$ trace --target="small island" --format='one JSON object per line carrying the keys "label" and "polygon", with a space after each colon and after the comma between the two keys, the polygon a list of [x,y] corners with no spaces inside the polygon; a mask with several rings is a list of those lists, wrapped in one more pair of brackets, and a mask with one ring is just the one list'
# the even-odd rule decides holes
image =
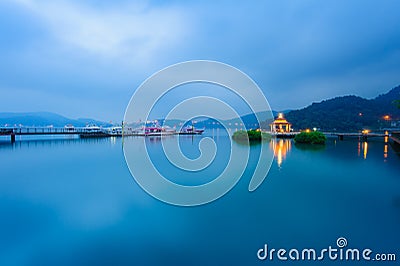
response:
{"label": "small island", "polygon": [[295,143],[314,144],[325,144],[326,140],[326,136],[322,133],[318,131],[304,131],[296,135],[294,139]]}
{"label": "small island", "polygon": [[269,140],[271,139],[271,135],[265,132],[263,132],[259,130],[250,130],[246,131],[244,130],[235,131],[232,137],[234,140],[241,141],[248,141],[252,142],[265,140]]}

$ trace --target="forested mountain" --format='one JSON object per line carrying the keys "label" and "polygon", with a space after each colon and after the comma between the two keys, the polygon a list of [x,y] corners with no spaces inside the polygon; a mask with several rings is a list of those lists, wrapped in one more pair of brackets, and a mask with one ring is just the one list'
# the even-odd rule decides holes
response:
{"label": "forested mountain", "polygon": [[400,110],[392,102],[400,98],[400,86],[399,86],[392,89],[392,90],[373,99],[367,99],[356,96],[344,96],[322,101],[318,103],[314,103],[307,107],[299,110],[292,111],[286,114],[287,120],[292,123],[295,129],[316,128],[326,131],[358,131],[366,128],[375,129],[389,127],[392,121],[396,121],[400,120]]}

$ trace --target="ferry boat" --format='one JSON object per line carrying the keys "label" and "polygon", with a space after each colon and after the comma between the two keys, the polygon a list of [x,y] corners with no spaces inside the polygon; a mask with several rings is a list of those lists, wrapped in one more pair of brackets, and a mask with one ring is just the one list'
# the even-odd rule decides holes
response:
{"label": "ferry boat", "polygon": [[182,135],[201,135],[205,130],[205,128],[198,129],[193,126],[185,126],[187,127],[183,127],[180,131],[179,134]]}
{"label": "ferry boat", "polygon": [[109,135],[110,136],[134,136],[139,134],[140,132],[140,130],[135,130],[131,127],[125,126],[124,128],[121,126],[114,126],[112,127],[103,128],[102,131],[102,132]]}
{"label": "ferry boat", "polygon": [[64,126],[65,131],[70,132],[75,132],[75,128],[72,124],[68,124]]}
{"label": "ferry boat", "polygon": [[94,124],[88,124],[84,129],[79,135],[81,138],[98,137],[105,137],[110,136],[102,130],[102,128]]}
{"label": "ferry boat", "polygon": [[122,127],[120,126],[112,126],[114,127],[110,127],[102,129],[102,132],[111,136],[122,136]]}
{"label": "ferry boat", "polygon": [[[172,135],[176,134],[176,130],[173,128],[166,126],[163,127],[159,125],[157,121],[153,121],[155,122],[148,122],[138,129],[134,130],[138,136],[161,136]],[[150,124],[152,125],[147,125]]]}
{"label": "ferry boat", "polygon": [[154,126],[150,127],[145,127],[143,131],[144,136],[159,136],[172,135],[176,134],[176,131],[174,130],[170,130],[170,129],[158,126]]}

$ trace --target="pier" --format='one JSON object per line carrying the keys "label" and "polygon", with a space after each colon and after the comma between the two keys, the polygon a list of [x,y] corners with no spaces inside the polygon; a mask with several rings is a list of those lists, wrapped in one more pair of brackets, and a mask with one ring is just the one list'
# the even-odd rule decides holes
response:
{"label": "pier", "polygon": [[[122,134],[122,132],[116,132],[119,134],[113,134],[113,132],[108,133],[108,131],[102,130],[98,130],[94,131],[91,127],[25,127],[0,127],[0,136],[10,136],[11,143],[14,143],[17,135],[78,135],[81,137],[101,137],[120,136],[124,135],[129,136],[138,136],[146,134],[133,133],[133,132]],[[375,138],[388,137],[396,143],[400,145],[400,131],[391,131],[385,130],[385,132],[377,133],[367,131],[350,133],[348,132],[321,132],[327,136],[336,136],[340,140],[344,140],[344,138],[358,138],[366,141],[370,138]],[[287,132],[267,132],[278,138],[293,138],[301,132],[285,131]],[[175,134],[180,134],[179,132],[175,132]]]}
{"label": "pier", "polygon": [[91,126],[87,127],[0,127],[0,136],[10,136],[11,143],[15,143],[17,134],[18,135],[77,135],[82,138],[103,137],[112,137],[135,136],[158,136],[181,135],[201,135],[205,129],[196,129],[189,132],[185,131],[176,132],[175,130],[171,131],[165,130],[165,131],[161,128],[154,127],[149,127],[142,131],[139,131],[131,129],[124,129],[121,127],[110,127],[102,128],[95,126]]}
{"label": "pier", "polygon": [[298,134],[301,132],[295,132],[291,131],[293,132],[272,132],[270,133],[271,135],[276,137],[277,138],[293,138]]}
{"label": "pier", "polygon": [[[372,138],[391,137],[392,140],[400,144],[400,130],[399,132],[395,132],[389,133],[389,131],[385,131],[384,133],[377,133],[369,132],[363,131],[365,132],[321,132],[326,136],[336,137],[340,140],[344,140],[344,138],[358,138],[363,140],[367,142],[368,138]],[[300,132],[290,131],[292,132],[267,132],[278,138],[293,138],[298,134],[302,132]]]}
{"label": "pier", "polygon": [[400,131],[394,131],[396,132],[392,132],[390,137],[393,141],[399,145],[400,145]]}
{"label": "pier", "polygon": [[337,136],[339,140],[344,140],[345,136],[347,138],[354,138],[354,137],[362,139],[367,142],[368,138],[379,137],[389,137],[390,135],[388,131],[387,131],[384,133],[376,133],[368,132],[364,131],[366,132],[361,132],[357,133],[357,132],[352,133],[348,133],[328,132],[323,132],[324,135],[329,136]]}
{"label": "pier", "polygon": [[[78,135],[84,137],[92,136],[99,132],[93,132],[92,128],[82,127],[67,128],[65,127],[12,127],[14,128],[8,127],[0,127],[0,136],[3,135],[10,136],[11,143],[15,143],[15,136],[20,135]],[[104,133],[100,136],[109,136]]]}

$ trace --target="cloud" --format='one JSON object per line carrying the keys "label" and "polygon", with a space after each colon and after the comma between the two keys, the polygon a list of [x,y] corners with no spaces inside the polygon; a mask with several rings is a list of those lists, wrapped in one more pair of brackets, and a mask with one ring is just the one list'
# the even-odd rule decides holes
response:
{"label": "cloud", "polygon": [[[77,99],[95,100],[113,103],[107,105],[108,112],[118,113],[127,102],[134,89],[151,74],[173,63],[194,59],[211,59],[231,64],[245,72],[256,81],[270,99],[273,109],[283,109],[302,107],[312,102],[344,94],[355,94],[366,97],[373,97],[388,90],[399,83],[400,33],[399,1],[387,1],[377,4],[373,1],[358,2],[318,1],[263,1],[253,2],[239,1],[234,4],[229,1],[175,1],[169,2],[145,0],[132,1],[124,0],[109,1],[99,0],[2,0],[0,4],[0,32],[3,39],[0,46],[0,88],[14,88],[36,90],[44,94],[48,93]],[[103,114],[103,106],[91,106],[90,112]],[[36,108],[37,97],[26,102]],[[2,95],[9,93],[3,89]]]}
{"label": "cloud", "polygon": [[163,50],[163,47],[178,43],[185,36],[187,24],[184,20],[185,13],[181,9],[174,7],[151,7],[144,4],[121,4],[104,7],[97,7],[85,5],[80,2],[42,0],[44,1],[28,0],[16,0],[18,4],[29,10],[40,19],[55,38],[62,44],[79,49],[84,52],[108,58],[120,57],[131,58],[131,60],[148,58]]}

